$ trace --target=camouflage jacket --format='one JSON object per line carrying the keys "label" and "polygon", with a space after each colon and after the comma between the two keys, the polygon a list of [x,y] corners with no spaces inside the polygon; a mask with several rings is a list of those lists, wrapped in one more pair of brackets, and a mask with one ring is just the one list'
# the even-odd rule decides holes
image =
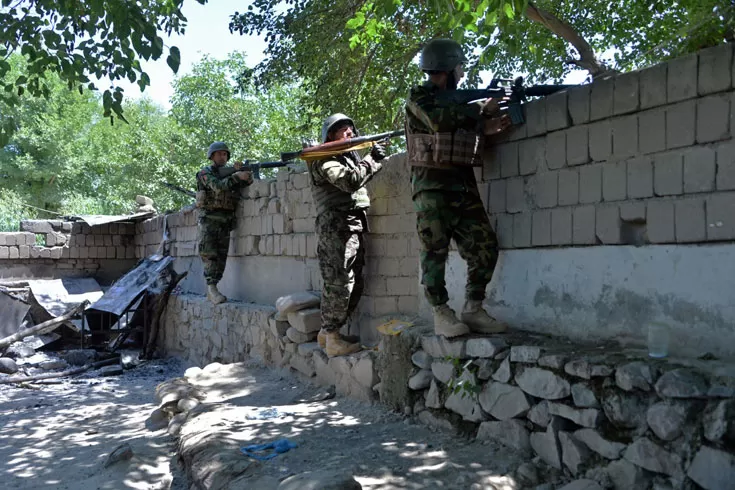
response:
{"label": "camouflage jacket", "polygon": [[365,185],[382,167],[380,163],[374,161],[369,155],[361,160],[357,152],[349,152],[309,164],[312,192],[318,216],[328,211],[347,212],[360,209],[367,209],[370,205],[370,200]]}
{"label": "camouflage jacket", "polygon": [[[437,132],[451,132],[461,129],[481,132],[483,118],[481,114],[481,106],[474,104],[438,104],[435,95],[440,89],[429,80],[422,85],[411,88],[405,107],[407,135],[417,133],[430,134]],[[413,166],[411,172],[412,191],[414,195],[422,190],[434,190],[468,192],[478,194],[476,178],[473,169],[469,167],[459,167],[452,169],[441,169]]]}
{"label": "camouflage jacket", "polygon": [[214,165],[209,165],[198,172],[196,177],[197,183],[197,188],[196,199],[197,207],[206,212],[229,211],[234,211],[240,196],[239,191],[241,185],[248,185],[253,181],[247,182],[239,180],[234,174],[224,177],[220,176],[219,168]]}

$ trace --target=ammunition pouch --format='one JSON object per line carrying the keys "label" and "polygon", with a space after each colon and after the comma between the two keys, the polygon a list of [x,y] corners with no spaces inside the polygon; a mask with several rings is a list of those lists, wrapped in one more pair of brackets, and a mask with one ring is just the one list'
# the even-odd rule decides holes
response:
{"label": "ammunition pouch", "polygon": [[218,210],[229,211],[234,211],[237,203],[237,198],[234,192],[225,190],[225,191],[210,192],[203,190],[196,191],[196,208],[212,211]]}
{"label": "ammunition pouch", "polygon": [[459,130],[455,132],[441,132],[430,134],[407,134],[408,158],[410,165],[444,169],[450,169],[458,167],[477,167],[483,165],[481,153],[484,141],[484,137],[474,132]]}

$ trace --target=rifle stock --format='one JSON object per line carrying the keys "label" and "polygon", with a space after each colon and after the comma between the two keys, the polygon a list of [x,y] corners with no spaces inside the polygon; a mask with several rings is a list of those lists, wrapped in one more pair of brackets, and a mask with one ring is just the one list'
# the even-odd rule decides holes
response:
{"label": "rifle stock", "polygon": [[386,140],[396,137],[405,135],[405,130],[397,130],[393,131],[347,139],[339,141],[329,142],[309,147],[293,152],[281,152],[281,161],[289,161],[297,158],[308,159],[313,159],[313,155],[325,152],[331,155],[337,155],[348,151],[354,146],[365,143]]}

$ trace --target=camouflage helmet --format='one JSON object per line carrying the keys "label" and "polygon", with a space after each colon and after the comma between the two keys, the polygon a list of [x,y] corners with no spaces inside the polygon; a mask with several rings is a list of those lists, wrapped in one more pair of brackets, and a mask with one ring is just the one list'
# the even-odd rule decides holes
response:
{"label": "camouflage helmet", "polygon": [[451,72],[459,64],[467,61],[460,44],[451,39],[443,39],[434,39],[427,44],[422,50],[420,58],[420,69],[423,71],[428,71]]}
{"label": "camouflage helmet", "polygon": [[336,127],[339,123],[344,122],[348,122],[352,125],[354,134],[357,136],[357,131],[353,120],[347,116],[341,113],[337,113],[332,115],[325,119],[322,126],[321,135],[321,140],[324,144],[327,140],[329,132]]}
{"label": "camouflage helmet", "polygon": [[230,151],[227,145],[223,142],[213,142],[208,149],[207,155],[207,159],[211,159],[212,155],[217,151],[227,151],[227,160],[231,159],[230,158]]}

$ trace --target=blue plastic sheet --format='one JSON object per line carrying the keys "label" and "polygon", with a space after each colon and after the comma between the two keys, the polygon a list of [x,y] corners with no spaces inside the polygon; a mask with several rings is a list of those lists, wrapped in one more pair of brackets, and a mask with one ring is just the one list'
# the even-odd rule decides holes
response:
{"label": "blue plastic sheet", "polygon": [[[291,449],[298,447],[298,445],[284,438],[273,442],[262,444],[258,444],[241,447],[242,453],[249,457],[259,460],[264,461],[274,458],[280,454],[287,452]],[[271,451],[272,449],[273,453],[267,454],[256,454]]]}

